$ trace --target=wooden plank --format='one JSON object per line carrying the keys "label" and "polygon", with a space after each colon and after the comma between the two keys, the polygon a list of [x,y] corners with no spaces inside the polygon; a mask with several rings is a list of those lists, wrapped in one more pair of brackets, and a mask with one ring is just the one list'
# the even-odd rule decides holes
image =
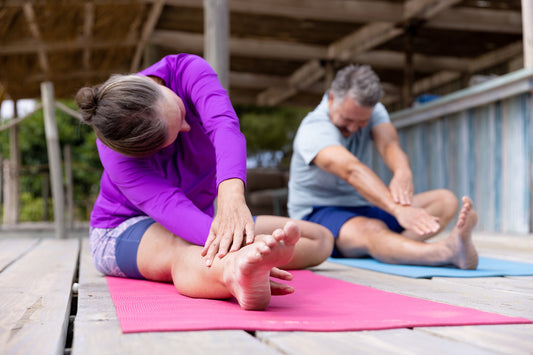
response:
{"label": "wooden plank", "polygon": [[493,277],[471,278],[435,278],[432,280],[444,283],[451,283],[454,285],[461,287],[464,285],[469,285],[485,289],[485,292],[502,291],[500,292],[511,293],[517,295],[521,295],[529,298],[533,297],[533,276],[522,276],[520,277]]}
{"label": "wooden plank", "polygon": [[83,239],[80,266],[78,308],[74,328],[74,336],[72,350],[72,355],[85,354],[126,354],[130,355],[151,353],[156,354],[175,354],[176,352],[190,354],[252,353],[269,354],[279,354],[244,331],[233,330],[223,331],[168,332],[154,332],[123,334],[121,330],[105,279],[93,266],[90,259],[88,239]]}
{"label": "wooden plank", "polygon": [[38,244],[40,241],[39,239],[31,238],[9,238],[5,239],[0,239],[0,273],[4,271],[7,266],[14,262]]}
{"label": "wooden plank", "polygon": [[455,327],[442,327],[420,328],[415,329],[415,331],[424,332],[448,339],[475,345],[492,352],[504,354],[531,354],[533,347],[533,324],[521,324],[519,325],[499,325],[477,326]]}
{"label": "wooden plank", "polygon": [[63,354],[64,350],[70,311],[71,293],[72,283],[76,269],[79,249],[79,239],[44,239],[37,246],[0,274],[0,292],[1,296],[0,313],[0,353],[7,354]]}
{"label": "wooden plank", "polygon": [[319,274],[366,286],[410,296],[453,305],[466,307],[516,317],[525,317],[533,320],[533,297],[527,297],[523,295],[496,290],[489,292],[480,287],[466,283],[460,287],[451,283],[428,279],[415,279],[338,265],[326,262],[316,270]]}
{"label": "wooden plank", "polygon": [[258,332],[257,336],[269,345],[286,354],[358,354],[473,354],[485,354],[490,353],[476,346],[465,343],[447,339],[427,333],[414,331],[407,329],[394,329],[390,330],[351,332]]}

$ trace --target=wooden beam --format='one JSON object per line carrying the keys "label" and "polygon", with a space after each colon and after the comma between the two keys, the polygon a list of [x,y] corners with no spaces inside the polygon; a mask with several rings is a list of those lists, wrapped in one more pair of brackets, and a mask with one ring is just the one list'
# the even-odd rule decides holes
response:
{"label": "wooden beam", "polygon": [[[403,33],[403,29],[393,23],[379,22],[375,22],[364,26],[330,45],[327,50],[328,59],[339,59],[344,61],[348,61],[352,59],[357,55],[378,46]],[[412,18],[419,18],[428,19],[460,1],[461,0],[409,0],[404,5],[403,12],[403,22],[408,21]],[[286,99],[297,93],[299,88],[289,87],[287,88],[273,87],[266,90],[258,95],[258,103],[273,105],[280,103],[282,99]],[[303,70],[309,63],[309,62],[297,70]],[[312,76],[317,80],[322,76]],[[314,83],[308,81],[309,86]]]}
{"label": "wooden beam", "polygon": [[270,86],[281,86],[286,85],[286,78],[281,76],[277,76],[258,74],[253,73],[235,72],[230,72],[230,82],[232,86],[251,89],[262,89],[266,88]]}
{"label": "wooden beam", "polygon": [[[378,21],[389,21],[394,22],[400,19],[398,14],[401,14],[402,5],[383,1],[361,0],[357,1],[349,0],[263,0],[259,1],[241,0],[230,0],[230,10],[234,12],[247,13],[260,15],[279,16],[301,19],[307,19],[327,21],[359,22]],[[167,0],[168,4],[172,6],[179,6],[196,8],[201,7],[201,2],[197,0]]]}
{"label": "wooden beam", "polygon": [[522,42],[515,42],[515,43],[494,51],[470,60],[466,71],[462,72],[456,71],[440,71],[433,75],[415,82],[413,89],[414,95],[418,95],[429,91],[434,88],[459,79],[462,74],[471,74],[478,72],[515,57],[522,52]]}
{"label": "wooden beam", "polygon": [[[23,5],[23,9],[24,15],[29,27],[30,32],[37,41],[41,41],[41,36],[39,28],[35,17],[35,13],[33,7],[33,5],[28,2]],[[39,63],[42,71],[47,74],[50,70],[50,69],[46,51],[42,48],[37,49]]]}
{"label": "wooden beam", "polygon": [[522,16],[520,11],[482,9],[468,8],[455,8],[438,14],[424,25],[425,27],[449,30],[464,31],[487,32],[505,33],[518,34],[522,33]]}
{"label": "wooden beam", "polygon": [[282,86],[271,87],[259,94],[257,100],[258,104],[263,105],[274,106],[297,93],[297,92],[306,88],[322,78],[325,74],[325,70],[316,59],[315,61],[310,61],[291,74],[291,76],[287,78],[285,86],[281,87]]}
{"label": "wooden beam", "polygon": [[[327,50],[325,46],[301,44],[297,43],[281,41],[249,39],[245,38],[230,38],[229,43],[231,54],[235,55],[251,57],[260,57],[277,59],[296,60],[307,60],[313,58],[325,58]],[[203,53],[203,46],[204,36],[200,34],[176,31],[160,30],[155,30],[150,38],[149,42],[169,49],[173,49],[198,54]]]}
{"label": "wooden beam", "polygon": [[376,22],[365,26],[358,30],[332,43],[328,48],[328,59],[337,59],[345,61],[349,60],[357,55],[377,46],[397,36],[403,32],[402,28],[397,28],[391,23]]}
{"label": "wooden beam", "polygon": [[[246,0],[230,0],[230,11],[253,14],[275,16],[314,20],[352,23],[385,22],[397,23],[402,21],[403,8],[401,3],[378,0],[374,1],[368,0],[271,0],[254,1]],[[454,29],[460,31],[479,31],[521,34],[521,11],[488,9],[467,7],[455,7],[442,10],[425,26],[446,29]],[[167,0],[168,6],[201,8],[202,3],[197,0]],[[147,2],[152,2],[155,0],[143,0]]]}
{"label": "wooden beam", "polygon": [[[463,58],[440,56],[428,56],[414,53],[413,56],[413,60],[414,66],[418,72],[433,72],[437,70],[458,70],[460,71],[467,70],[469,63],[470,63],[468,59]],[[359,63],[371,65],[374,68],[384,68],[399,69],[403,68],[404,62],[404,53],[400,52],[384,50],[375,50],[361,53],[355,56],[353,60]]]}
{"label": "wooden beam", "polygon": [[0,125],[0,132],[4,131],[5,130],[18,124],[27,118],[31,117],[34,114],[38,111],[42,109],[42,105],[41,104],[37,104],[32,112],[29,113],[22,117],[17,117],[10,120],[6,123]]}
{"label": "wooden beam", "polygon": [[88,43],[82,39],[80,39],[73,41],[63,41],[47,42],[45,43],[39,40],[33,39],[28,40],[22,40],[8,44],[3,44],[0,48],[0,55],[23,54],[37,53],[40,51],[50,52],[55,51],[61,51],[80,50],[88,48],[91,49],[104,49],[113,48],[132,47],[136,45],[137,41],[135,40],[126,40],[92,41]]}
{"label": "wooden beam", "polygon": [[485,54],[473,59],[469,60],[468,71],[470,73],[478,72],[484,69],[489,68],[498,64],[509,60],[519,55],[523,52],[523,45],[522,41],[517,41],[519,42],[512,43],[506,46]]}
{"label": "wooden beam", "polygon": [[143,51],[147,43],[149,38],[153,31],[158,21],[162,11],[165,4],[165,0],[156,0],[153,4],[147,19],[142,30],[141,36],[138,40],[134,56],[131,63],[130,72],[134,72],[138,71],[141,62]]}
{"label": "wooden beam", "polygon": [[[90,43],[92,35],[94,23],[95,9],[93,2],[86,2],[84,5],[84,11],[85,15],[83,29],[83,38],[86,43]],[[90,66],[91,50],[88,46],[83,49],[83,67],[85,70],[89,70]]]}
{"label": "wooden beam", "polygon": [[82,120],[82,118],[81,113],[77,111],[72,109],[65,105],[60,102],[56,101],[54,105],[55,105],[55,107],[67,114],[71,116],[80,120]]}
{"label": "wooden beam", "polygon": [[408,21],[411,19],[429,19],[458,3],[463,0],[410,0],[405,2],[403,14],[403,20]]}

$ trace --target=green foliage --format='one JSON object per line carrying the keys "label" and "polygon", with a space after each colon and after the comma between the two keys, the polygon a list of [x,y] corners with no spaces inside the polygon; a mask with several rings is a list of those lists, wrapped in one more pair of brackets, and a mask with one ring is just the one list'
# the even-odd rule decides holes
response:
{"label": "green foliage", "polygon": [[[297,129],[307,110],[294,108],[275,108],[248,106],[237,106],[236,110],[240,120],[241,128],[247,140],[248,156],[257,159],[260,165],[272,165],[287,166],[292,152],[292,141]],[[68,143],[71,147],[73,181],[74,185],[75,215],[78,220],[86,220],[99,189],[99,181],[102,169],[96,148],[96,136],[90,127],[82,124],[76,119],[56,109],[56,119],[58,126],[59,139],[62,150]],[[43,190],[48,172],[48,161],[43,113],[41,109],[19,124],[19,145],[21,152],[21,174],[20,178],[21,192],[21,221],[39,221],[44,219]],[[0,133],[0,154],[5,158],[9,158],[9,135],[7,130]],[[62,102],[71,108],[76,109],[74,101]],[[53,218],[53,207],[49,206],[49,218]],[[274,152],[281,156],[274,157]]]}
{"label": "green foliage", "polygon": [[[301,121],[308,111],[304,109],[292,108],[278,108],[247,106],[237,106],[236,111],[240,120],[241,129],[247,140],[247,150],[248,156],[257,159],[260,165],[271,165],[275,164],[283,166],[287,166],[292,152],[292,142],[298,127]],[[274,155],[275,152],[281,152],[281,162]],[[267,161],[261,158],[267,157]],[[268,157],[271,157],[271,161],[268,161]]]}
{"label": "green foliage", "polygon": [[[41,221],[45,219],[44,212],[44,202],[42,197],[37,197],[33,196],[30,192],[23,192],[20,196],[20,201],[21,207],[19,220],[22,222]],[[53,217],[53,209],[52,202],[50,199],[48,202],[48,210],[51,220]]]}
{"label": "green foliage", "polygon": [[[55,110],[58,128],[59,140],[63,155],[65,146],[70,144],[75,205],[77,215],[86,218],[88,201],[94,201],[95,196],[98,192],[102,168],[95,145],[96,137],[92,129],[88,126],[81,124],[78,119],[70,116],[59,110]],[[21,194],[21,221],[35,221],[42,220],[43,203],[42,199],[45,177],[48,172],[48,159],[44,123],[43,111],[39,110],[19,124],[19,147],[21,154],[20,188]],[[8,130],[0,133],[0,154],[5,158],[9,158],[9,137]],[[71,108],[76,109],[74,101],[65,101],[62,103]],[[52,207],[49,214],[52,214]]]}

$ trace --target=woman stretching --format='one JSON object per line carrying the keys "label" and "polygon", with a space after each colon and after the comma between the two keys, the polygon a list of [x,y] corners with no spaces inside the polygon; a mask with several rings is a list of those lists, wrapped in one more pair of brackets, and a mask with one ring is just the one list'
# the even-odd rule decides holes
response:
{"label": "woman stretching", "polygon": [[101,180],[100,191],[91,215],[90,241],[92,258],[97,269],[105,275],[139,278],[172,283],[185,296],[220,299],[235,297],[243,309],[262,310],[268,306],[272,294],[288,294],[294,291],[290,286],[270,280],[270,276],[283,280],[291,280],[291,274],[281,269],[298,269],[320,264],[330,255],[333,247],[333,237],[326,228],[313,223],[272,216],[258,216],[254,222],[244,197],[246,174],[246,145],[237,117],[225,90],[221,86],[215,73],[205,60],[191,54],[170,55],[136,75],[115,75],[99,86],[81,88],[75,97],[82,114],[82,121],[92,126],[98,138],[96,144],[104,170]]}

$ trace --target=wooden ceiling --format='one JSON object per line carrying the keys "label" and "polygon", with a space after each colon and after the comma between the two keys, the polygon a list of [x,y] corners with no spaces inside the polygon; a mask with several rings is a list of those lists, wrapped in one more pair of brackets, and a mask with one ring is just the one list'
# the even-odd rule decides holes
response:
{"label": "wooden ceiling", "polygon": [[[459,0],[229,0],[230,13],[230,93],[232,102],[246,104],[315,106],[336,70],[350,63],[370,64],[381,78],[386,91],[384,102],[392,108],[400,108],[410,104],[413,98],[422,94],[445,94],[467,86],[474,75],[501,75],[523,67],[521,1]],[[112,73],[135,72],[166,54],[184,52],[203,55],[204,31],[203,0],[142,0],[42,1],[0,0],[0,98],[40,98],[40,81],[53,81],[57,98],[71,98],[80,86],[102,82]]]}

